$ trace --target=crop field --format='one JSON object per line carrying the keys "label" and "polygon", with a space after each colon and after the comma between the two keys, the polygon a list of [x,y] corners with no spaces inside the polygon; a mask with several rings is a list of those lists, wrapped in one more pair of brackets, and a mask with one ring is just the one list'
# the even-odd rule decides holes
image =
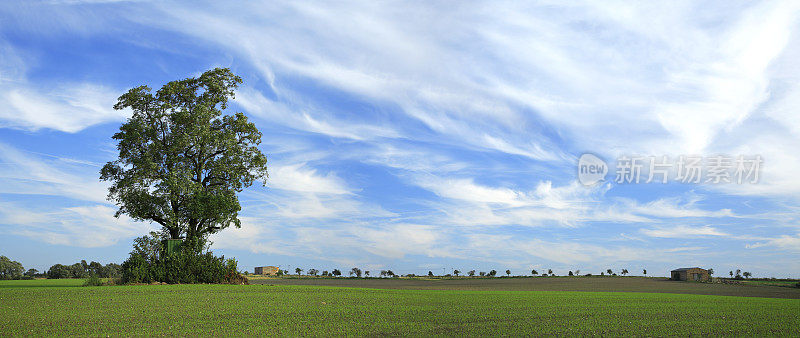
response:
{"label": "crop field", "polygon": [[83,335],[98,336],[139,334],[144,335],[319,335],[338,334],[361,335],[462,335],[577,334],[676,335],[680,334],[749,335],[800,335],[800,299],[789,299],[636,292],[616,292],[377,289],[308,285],[162,285],[77,287],[81,281],[61,282],[38,280],[3,284],[0,288],[0,331],[5,335]]}

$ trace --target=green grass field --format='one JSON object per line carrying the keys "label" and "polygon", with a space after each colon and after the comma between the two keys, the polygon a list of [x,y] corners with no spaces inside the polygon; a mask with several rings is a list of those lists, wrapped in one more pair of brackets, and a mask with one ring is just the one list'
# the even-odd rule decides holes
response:
{"label": "green grass field", "polygon": [[89,335],[93,336],[120,335],[246,335],[253,334],[304,335],[348,334],[357,335],[458,335],[578,334],[675,335],[679,334],[750,335],[800,335],[800,300],[767,298],[630,292],[420,290],[374,289],[295,285],[258,285],[240,286],[218,285],[170,285],[71,287],[82,283],[78,280],[0,282],[0,326],[4,335]]}

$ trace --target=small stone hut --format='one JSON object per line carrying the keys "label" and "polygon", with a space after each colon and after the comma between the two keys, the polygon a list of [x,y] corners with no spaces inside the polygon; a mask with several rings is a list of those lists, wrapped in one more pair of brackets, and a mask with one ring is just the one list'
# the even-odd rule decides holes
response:
{"label": "small stone hut", "polygon": [[691,268],[682,268],[676,269],[671,271],[671,280],[684,281],[710,281],[710,275],[708,270],[697,267],[693,267]]}
{"label": "small stone hut", "polygon": [[278,271],[278,267],[272,266],[265,266],[261,267],[255,267],[254,274],[259,275],[276,275]]}

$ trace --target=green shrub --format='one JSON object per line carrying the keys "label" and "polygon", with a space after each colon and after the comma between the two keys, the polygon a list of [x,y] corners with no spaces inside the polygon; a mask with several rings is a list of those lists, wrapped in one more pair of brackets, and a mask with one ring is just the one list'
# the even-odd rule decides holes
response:
{"label": "green shrub", "polygon": [[122,265],[122,281],[125,283],[148,283],[152,282],[150,269],[150,265],[146,259],[142,255],[134,253]]}
{"label": "green shrub", "polygon": [[88,279],[84,282],[83,286],[102,286],[103,284],[102,280],[95,274],[91,274]]}
{"label": "green shrub", "polygon": [[195,284],[199,283],[214,284],[248,284],[247,278],[241,275],[238,271],[236,259],[227,259],[214,256],[212,252],[197,252],[204,249],[201,245],[189,243],[179,251],[168,255],[162,250],[159,255],[151,255],[145,256],[135,251],[131,255],[122,265],[122,282],[127,284],[134,283],[144,283],[161,282],[171,284]]}

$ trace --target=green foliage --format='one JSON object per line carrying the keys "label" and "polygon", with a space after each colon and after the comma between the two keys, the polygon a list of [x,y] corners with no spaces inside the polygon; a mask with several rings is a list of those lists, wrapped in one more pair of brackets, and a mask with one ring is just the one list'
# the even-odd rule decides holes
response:
{"label": "green foliage", "polygon": [[86,278],[96,274],[99,278],[116,278],[121,276],[121,269],[120,264],[110,263],[105,266],[97,262],[86,263],[84,259],[84,261],[67,266],[67,265],[58,264],[52,265],[45,274],[47,278],[53,279],[72,278]]}
{"label": "green foliage", "polygon": [[160,241],[152,241],[153,237],[146,236],[137,239],[136,243],[145,245],[135,245],[130,257],[122,265],[122,283],[146,283],[161,282],[171,284],[194,284],[198,283],[219,284],[247,284],[247,279],[238,272],[238,262],[234,259],[227,259],[215,256],[209,251],[204,250],[204,240],[197,238],[185,241],[180,251],[167,255]]}
{"label": "green foliage", "polygon": [[122,265],[122,281],[125,283],[150,283],[154,281],[151,277],[150,268],[150,264],[146,258],[139,254],[132,254]]}
{"label": "green foliage", "polygon": [[349,276],[354,276],[360,278],[362,277],[362,270],[359,268],[355,267],[351,269],[349,273],[351,275]]}
{"label": "green foliage", "polygon": [[72,274],[68,267],[61,264],[56,264],[51,266],[47,272],[47,278],[54,279],[71,278]]}
{"label": "green foliage", "polygon": [[0,256],[0,280],[4,280],[19,279],[23,276],[24,268],[22,264],[16,261],[12,261],[12,260],[5,256]]}
{"label": "green foliage", "polygon": [[101,286],[103,285],[103,281],[95,274],[91,274],[88,279],[84,282],[83,286]]}
{"label": "green foliage", "polygon": [[176,239],[184,236],[188,239],[207,236],[231,225],[240,227],[238,216],[241,207],[236,194],[256,181],[267,178],[267,158],[258,148],[262,135],[244,114],[224,115],[228,100],[234,97],[234,91],[242,81],[228,69],[215,68],[204,73],[199,77],[169,82],[153,94],[147,85],[133,88],[119,98],[114,109],[132,109],[132,115],[113,137],[118,143],[119,158],[106,164],[101,171],[101,180],[110,181],[109,196],[118,206],[117,216],[125,214],[136,220],[155,222],[162,226],[170,238]]}
{"label": "green foliage", "polygon": [[164,233],[154,232],[149,232],[151,234],[135,238],[133,242],[133,250],[130,254],[138,254],[148,261],[155,261],[162,253],[162,245],[161,241],[169,237]]}

